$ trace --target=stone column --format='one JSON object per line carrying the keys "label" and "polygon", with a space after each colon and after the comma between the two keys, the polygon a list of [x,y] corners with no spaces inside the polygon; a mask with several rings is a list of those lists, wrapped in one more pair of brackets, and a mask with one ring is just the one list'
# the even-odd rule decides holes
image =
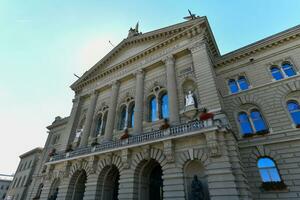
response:
{"label": "stone column", "polygon": [[72,138],[72,134],[73,134],[75,130],[74,129],[76,120],[75,120],[77,116],[78,111],[80,107],[80,97],[75,97],[73,100],[73,105],[67,125],[66,130],[67,134],[63,134],[64,138],[63,137],[61,141],[65,141],[65,143],[63,144],[61,149],[56,149],[59,150],[65,150],[68,144],[71,143]]}
{"label": "stone column", "polygon": [[213,69],[213,65],[211,61],[209,53],[205,43],[203,42],[199,42],[194,44],[189,48],[191,52],[193,61],[194,72],[196,77],[198,90],[200,98],[200,107],[205,107],[209,110],[213,110],[212,109],[216,110],[221,108],[221,103],[217,89],[215,79],[216,81],[216,78]]}
{"label": "stone column", "polygon": [[164,59],[165,66],[166,64],[167,80],[167,87],[168,93],[169,107],[170,117],[169,115],[170,120],[170,124],[175,124],[179,123],[178,99],[176,81],[175,62],[173,56],[169,56]]}
{"label": "stone column", "polygon": [[141,134],[143,130],[143,114],[144,90],[144,73],[142,70],[138,70],[136,73],[136,78],[135,99],[134,118],[134,134]]}
{"label": "stone column", "polygon": [[95,92],[97,91],[93,91],[91,95],[90,96],[90,103],[87,114],[83,131],[80,144],[80,148],[81,147],[87,146],[90,133],[91,127],[93,121],[93,117],[97,100],[98,95],[99,94]]}
{"label": "stone column", "polygon": [[117,105],[118,95],[120,83],[118,81],[114,81],[116,82],[113,82],[112,87],[111,99],[109,107],[107,119],[106,126],[105,130],[104,141],[109,141],[112,139],[114,127],[116,113],[116,109]]}

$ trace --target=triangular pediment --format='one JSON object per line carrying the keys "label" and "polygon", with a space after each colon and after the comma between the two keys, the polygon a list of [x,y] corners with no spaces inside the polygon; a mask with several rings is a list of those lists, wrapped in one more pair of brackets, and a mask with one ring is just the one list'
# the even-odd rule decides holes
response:
{"label": "triangular pediment", "polygon": [[177,36],[181,33],[196,25],[206,21],[206,17],[200,17],[196,19],[184,22],[167,27],[149,32],[128,38],[125,39],[121,42],[115,47],[105,56],[90,69],[79,78],[76,82],[72,84],[71,88],[75,90],[76,86],[88,80],[105,71],[110,69],[123,62],[127,61],[131,58],[135,57],[135,56],[139,57],[138,55],[152,48],[153,47],[161,45],[165,41]]}

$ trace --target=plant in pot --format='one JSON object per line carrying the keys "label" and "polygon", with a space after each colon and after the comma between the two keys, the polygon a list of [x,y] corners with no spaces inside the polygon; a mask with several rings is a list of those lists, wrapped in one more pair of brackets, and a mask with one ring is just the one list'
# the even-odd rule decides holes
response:
{"label": "plant in pot", "polygon": [[124,131],[123,135],[119,138],[122,140],[130,138],[129,137],[128,131],[127,127]]}
{"label": "plant in pot", "polygon": [[211,126],[212,124],[213,119],[214,117],[214,113],[208,112],[208,111],[205,107],[199,116],[199,120],[203,122],[204,124],[204,126]]}
{"label": "plant in pot", "polygon": [[168,122],[168,119],[164,119],[164,123],[160,126],[160,130],[165,130],[169,128],[170,126]]}
{"label": "plant in pot", "polygon": [[68,153],[72,151],[73,151],[72,144],[69,144],[66,149],[65,152]]}
{"label": "plant in pot", "polygon": [[49,154],[49,157],[52,157],[56,155],[56,149],[54,148],[49,152],[48,156]]}

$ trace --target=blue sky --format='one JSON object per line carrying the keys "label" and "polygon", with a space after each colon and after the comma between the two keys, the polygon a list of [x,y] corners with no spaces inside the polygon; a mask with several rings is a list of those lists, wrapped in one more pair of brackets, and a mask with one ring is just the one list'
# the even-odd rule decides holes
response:
{"label": "blue sky", "polygon": [[206,15],[209,21],[221,53],[226,53],[296,25],[300,24],[300,0],[254,0],[250,1],[230,0],[226,1],[216,0],[154,0],[150,1],[142,0],[116,0],[112,1],[90,0],[86,1],[72,0],[47,0],[43,1],[33,0],[0,0],[0,7],[0,118],[1,122],[0,157],[5,158],[0,167],[0,173],[13,173],[17,167],[19,155],[37,146],[43,146],[48,132],[45,127],[51,123],[56,115],[67,116],[71,109],[73,93],[69,87],[76,79],[72,73],[81,75],[113,48],[108,43],[109,39],[115,45],[127,36],[128,29],[139,21],[140,25],[140,31],[145,32],[184,21],[182,17],[187,16],[187,9],[201,16]]}

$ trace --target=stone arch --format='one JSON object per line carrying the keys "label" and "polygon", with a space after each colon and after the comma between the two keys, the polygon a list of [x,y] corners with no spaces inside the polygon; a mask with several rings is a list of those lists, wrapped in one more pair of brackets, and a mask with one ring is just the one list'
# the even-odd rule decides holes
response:
{"label": "stone arch", "polygon": [[209,199],[208,185],[207,180],[206,168],[209,163],[209,159],[207,152],[202,149],[190,149],[179,153],[178,158],[178,163],[181,168],[183,172],[184,176],[185,193],[186,199],[192,199],[191,196],[191,185],[195,174],[196,175],[197,175],[198,180],[201,181],[201,185],[203,189],[203,195],[205,200]]}
{"label": "stone arch", "polygon": [[158,200],[163,198],[163,178],[164,170],[166,166],[165,156],[161,150],[157,149],[151,149],[146,149],[142,152],[137,153],[133,158],[131,167],[134,172],[133,198],[134,199],[141,199],[145,200],[156,199]]}
{"label": "stone arch", "polygon": [[85,170],[83,169],[79,169],[81,170],[78,170],[73,173],[72,174],[68,187],[67,193],[66,200],[83,200],[84,195],[86,187],[87,178],[87,174]]}
{"label": "stone arch", "polygon": [[94,173],[94,170],[91,168],[90,167],[88,162],[86,161],[80,161],[73,163],[70,169],[70,173],[69,176],[71,177],[75,176],[73,175],[79,171],[84,170],[87,176],[87,177]]}
{"label": "stone arch", "polygon": [[144,94],[145,98],[149,97],[148,96],[156,86],[158,86],[162,88],[166,88],[166,80],[165,76],[161,76],[153,80],[149,80],[145,81]]}
{"label": "stone arch", "polygon": [[116,166],[119,171],[119,172],[123,171],[123,164],[120,156],[116,155],[107,155],[109,156],[105,156],[107,157],[101,160],[99,160],[98,164],[98,168],[96,169],[96,173],[99,174],[101,173],[103,169],[107,166],[111,166],[112,165]]}
{"label": "stone arch", "polygon": [[269,157],[275,160],[276,161],[278,161],[280,158],[278,154],[276,152],[272,151],[267,147],[263,145],[259,145],[254,147],[256,148],[252,150],[250,155],[249,156],[249,162],[252,163],[253,166],[256,166],[257,159],[261,157]]}

